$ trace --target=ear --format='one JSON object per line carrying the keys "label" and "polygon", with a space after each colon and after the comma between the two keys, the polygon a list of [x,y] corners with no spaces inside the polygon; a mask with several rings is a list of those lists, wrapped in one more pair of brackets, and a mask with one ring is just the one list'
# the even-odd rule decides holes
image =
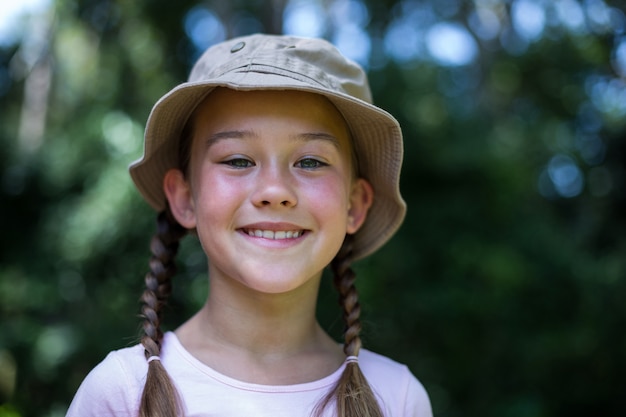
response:
{"label": "ear", "polygon": [[169,169],[164,176],[163,185],[164,191],[170,207],[171,212],[180,225],[188,229],[193,229],[196,225],[195,213],[191,191],[189,184],[180,170],[176,169]]}
{"label": "ear", "polygon": [[367,216],[367,213],[373,202],[374,194],[373,188],[369,182],[362,178],[358,178],[353,185],[350,197],[350,205],[348,215],[347,233],[352,234],[356,233],[365,221]]}

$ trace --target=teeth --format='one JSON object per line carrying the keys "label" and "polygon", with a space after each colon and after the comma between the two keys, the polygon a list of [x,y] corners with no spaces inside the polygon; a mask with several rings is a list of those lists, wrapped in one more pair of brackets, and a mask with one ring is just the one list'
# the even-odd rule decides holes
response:
{"label": "teeth", "polygon": [[303,233],[300,231],[276,231],[276,232],[269,230],[258,230],[260,229],[253,230],[251,229],[247,231],[249,236],[256,237],[262,237],[262,238],[278,240],[287,239],[298,238]]}

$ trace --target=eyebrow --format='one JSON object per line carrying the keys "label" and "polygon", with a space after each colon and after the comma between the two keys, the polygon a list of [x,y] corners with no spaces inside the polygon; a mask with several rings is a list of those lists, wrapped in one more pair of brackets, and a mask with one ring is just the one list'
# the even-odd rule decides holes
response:
{"label": "eyebrow", "polygon": [[212,134],[207,138],[206,143],[207,148],[217,143],[222,140],[227,139],[243,139],[249,136],[254,136],[253,132],[247,131],[242,131],[235,130],[231,131],[225,131],[217,132]]}
{"label": "eyebrow", "polygon": [[[246,130],[230,130],[226,131],[222,131],[211,134],[206,141],[206,147],[209,148],[213,145],[225,139],[244,139],[258,136],[254,131]],[[340,143],[338,138],[331,134],[323,132],[307,132],[305,133],[300,133],[292,136],[293,139],[305,142],[307,141],[320,140],[327,141],[333,144],[335,147],[340,148]]]}
{"label": "eyebrow", "polygon": [[300,139],[304,141],[315,140],[320,140],[327,141],[331,143],[338,148],[340,147],[340,143],[338,138],[328,133],[322,132],[311,132],[307,133],[300,134],[295,136],[295,139]]}

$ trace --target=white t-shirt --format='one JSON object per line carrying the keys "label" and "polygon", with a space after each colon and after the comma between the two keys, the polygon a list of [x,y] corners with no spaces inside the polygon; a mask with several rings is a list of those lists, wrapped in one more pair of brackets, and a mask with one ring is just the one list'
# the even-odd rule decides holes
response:
{"label": "white t-shirt", "polygon": [[[164,334],[161,356],[161,361],[181,395],[186,417],[214,416],[225,417],[262,416],[275,417],[310,417],[314,407],[336,382],[345,367],[345,363],[332,374],[317,381],[293,385],[262,385],[242,382],[221,374],[202,363],[185,350],[173,332]],[[112,352],[90,372],[79,388],[67,413],[67,417],[111,416],[122,417],[137,417],[141,395],[147,372],[147,365],[142,344]],[[370,385],[377,396],[386,417],[432,417],[431,405],[424,387],[411,373],[407,367],[375,353],[362,349],[359,356],[359,364]],[[331,405],[327,410],[327,415],[331,415],[334,410]]]}

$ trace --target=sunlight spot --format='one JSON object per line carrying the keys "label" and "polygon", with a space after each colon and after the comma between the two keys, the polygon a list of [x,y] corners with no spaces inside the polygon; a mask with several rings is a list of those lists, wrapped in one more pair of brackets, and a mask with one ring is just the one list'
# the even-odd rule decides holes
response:
{"label": "sunlight spot", "polygon": [[188,11],[184,18],[184,24],[185,32],[199,52],[203,51],[213,44],[223,41],[225,38],[225,30],[223,25],[219,18],[211,11],[201,6],[197,6]]}
{"label": "sunlight spot", "polygon": [[583,186],[583,179],[581,171],[574,160],[569,156],[562,154],[557,154],[550,161],[547,168],[547,173],[553,184],[556,191],[561,197],[570,198],[577,196],[582,192]]}
{"label": "sunlight spot", "polygon": [[476,8],[470,15],[468,19],[468,23],[473,32],[481,39],[486,40],[492,40],[497,37],[501,29],[501,23],[497,14],[490,9],[482,7],[483,8]]}
{"label": "sunlight spot", "polygon": [[426,34],[426,44],[430,54],[439,64],[449,66],[457,66],[466,65],[470,63],[475,59],[478,52],[478,47],[475,40],[464,27],[458,24],[448,23],[440,23],[433,26]]}
{"label": "sunlight spot", "polygon": [[421,45],[422,33],[415,26],[411,25],[404,21],[399,21],[391,24],[386,33],[384,39],[384,46],[387,53],[394,60],[399,63],[406,63],[417,59],[421,54],[422,50]]}
{"label": "sunlight spot", "polygon": [[107,148],[112,156],[118,156],[134,154],[139,150],[142,142],[143,134],[141,127],[125,114],[116,110],[105,115],[102,121],[102,132],[106,142]]}
{"label": "sunlight spot", "polygon": [[590,97],[593,104],[599,111],[605,115],[615,119],[619,119],[626,115],[626,82],[620,79],[612,79],[604,77],[590,77],[587,81],[587,92]]}
{"label": "sunlight spot", "polygon": [[2,0],[0,3],[0,45],[8,46],[17,43],[26,29],[23,24],[22,18],[28,15],[43,14],[48,10],[51,4],[50,0]]}
{"label": "sunlight spot", "polygon": [[51,373],[55,371],[56,367],[66,360],[77,347],[78,343],[77,336],[74,330],[68,326],[52,326],[44,329],[36,340],[34,348],[35,367],[42,377],[49,377]]}
{"label": "sunlight spot", "polygon": [[596,32],[601,33],[605,32],[609,28],[611,21],[611,15],[609,7],[601,0],[588,0],[584,3],[586,7],[586,14],[592,27]]}
{"label": "sunlight spot", "polygon": [[335,0],[331,6],[329,14],[334,26],[341,30],[343,25],[355,25],[361,27],[365,27],[369,21],[369,16],[368,9],[362,1],[356,0]]}
{"label": "sunlight spot", "polygon": [[283,17],[283,30],[285,34],[309,37],[322,37],[326,30],[325,18],[326,19],[324,8],[317,2],[310,2],[299,0],[291,0],[285,9]]}
{"label": "sunlight spot", "polygon": [[615,70],[621,77],[626,77],[626,36],[618,40],[613,55],[612,63]]}
{"label": "sunlight spot", "polygon": [[371,50],[371,41],[367,33],[356,25],[345,25],[336,32],[332,41],[345,56],[357,62],[362,66],[367,67]]}
{"label": "sunlight spot", "polygon": [[516,0],[511,7],[511,16],[513,25],[517,33],[523,38],[531,42],[538,39],[542,35],[546,22],[546,13],[542,5],[533,0]]}
{"label": "sunlight spot", "polygon": [[573,33],[581,34],[586,32],[585,17],[583,10],[579,2],[572,0],[560,0],[555,2],[555,8],[559,21]]}

